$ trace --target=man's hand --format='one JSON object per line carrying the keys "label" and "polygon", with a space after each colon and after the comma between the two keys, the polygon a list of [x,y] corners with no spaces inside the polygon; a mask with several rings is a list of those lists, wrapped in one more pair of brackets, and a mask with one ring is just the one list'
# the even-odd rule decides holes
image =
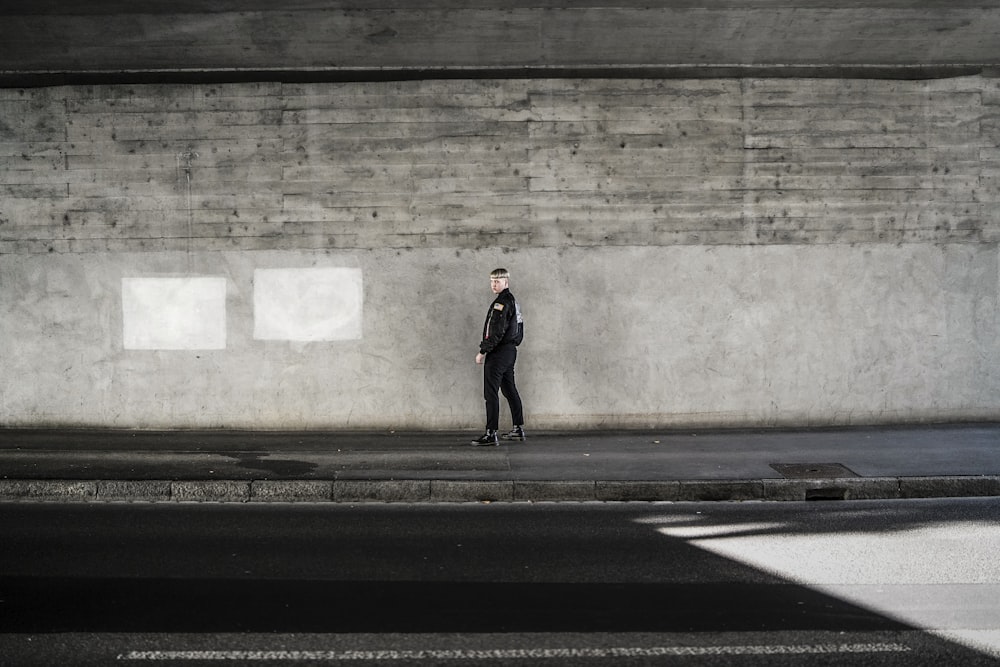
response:
{"label": "man's hand", "polygon": [[476,358],[476,364],[483,364],[485,357],[485,355],[481,353],[477,353]]}

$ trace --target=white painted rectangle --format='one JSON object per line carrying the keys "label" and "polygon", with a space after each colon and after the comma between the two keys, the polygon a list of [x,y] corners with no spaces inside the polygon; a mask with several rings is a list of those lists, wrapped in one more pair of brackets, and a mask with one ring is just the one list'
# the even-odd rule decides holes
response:
{"label": "white painted rectangle", "polygon": [[226,277],[131,277],[122,279],[123,341],[126,350],[195,350],[226,349]]}
{"label": "white painted rectangle", "polygon": [[254,338],[260,340],[282,340],[302,342],[362,339],[363,288],[361,268],[322,267],[318,268],[258,269],[254,271]]}

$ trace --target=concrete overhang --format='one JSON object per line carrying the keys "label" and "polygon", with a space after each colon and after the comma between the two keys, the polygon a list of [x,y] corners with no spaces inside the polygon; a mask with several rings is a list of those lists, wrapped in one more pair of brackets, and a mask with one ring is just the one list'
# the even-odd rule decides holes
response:
{"label": "concrete overhang", "polygon": [[283,0],[91,0],[82,3],[53,0],[6,0],[0,4],[0,87],[84,83],[271,80],[360,80],[439,77],[654,76],[658,77],[807,76],[918,78],[978,74],[995,75],[1000,67],[1000,2],[981,0],[532,0]]}

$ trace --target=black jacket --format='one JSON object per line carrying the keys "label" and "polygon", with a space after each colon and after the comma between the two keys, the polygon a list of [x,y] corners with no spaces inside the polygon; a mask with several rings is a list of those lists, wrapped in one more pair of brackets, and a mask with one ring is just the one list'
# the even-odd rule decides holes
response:
{"label": "black jacket", "polygon": [[514,297],[508,289],[504,289],[491,304],[485,320],[480,350],[481,354],[487,354],[502,345],[519,345],[523,336],[523,322],[520,309]]}

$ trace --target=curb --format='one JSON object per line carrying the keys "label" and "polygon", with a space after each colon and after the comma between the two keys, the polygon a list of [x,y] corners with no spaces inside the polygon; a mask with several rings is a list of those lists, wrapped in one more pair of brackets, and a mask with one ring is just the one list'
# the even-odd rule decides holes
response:
{"label": "curb", "polygon": [[730,480],[616,481],[375,480],[0,480],[0,502],[176,502],[248,503],[297,502],[325,503],[404,502],[634,502],[868,500],[1000,496],[1000,476],[971,476]]}

